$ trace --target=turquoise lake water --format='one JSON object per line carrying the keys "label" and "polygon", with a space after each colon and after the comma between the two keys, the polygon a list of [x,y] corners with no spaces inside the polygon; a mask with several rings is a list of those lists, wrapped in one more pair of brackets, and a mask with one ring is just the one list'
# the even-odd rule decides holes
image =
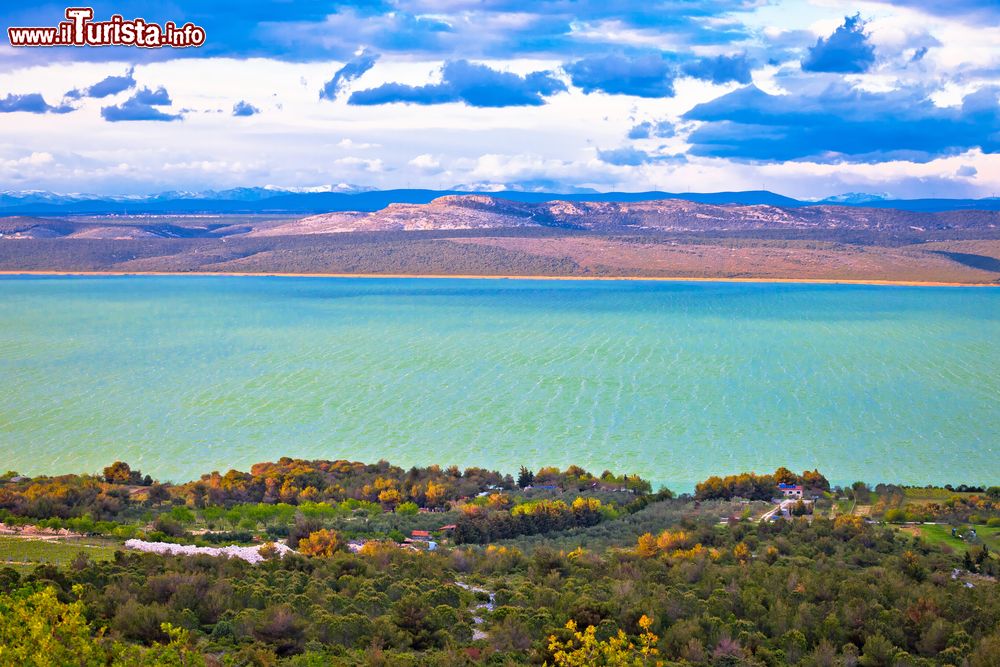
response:
{"label": "turquoise lake water", "polygon": [[834,482],[1000,483],[1000,289],[809,285],[792,284],[235,277],[0,278],[0,467],[29,474],[95,471],[119,458],[161,479],[184,480],[209,472],[287,456],[487,467],[515,473],[519,466],[580,464],[590,469],[632,472],[683,491],[710,474],[819,467]]}

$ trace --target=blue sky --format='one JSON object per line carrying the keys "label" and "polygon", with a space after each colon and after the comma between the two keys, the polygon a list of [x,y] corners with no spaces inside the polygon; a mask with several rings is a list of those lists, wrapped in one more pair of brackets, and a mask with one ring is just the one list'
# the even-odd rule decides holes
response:
{"label": "blue sky", "polygon": [[[19,49],[0,44],[0,190],[129,193],[271,185],[302,188],[403,187],[500,189],[717,191],[761,188],[810,199],[851,191],[897,196],[989,196],[1000,191],[1000,4],[967,0],[905,0],[848,3],[831,0],[682,0],[648,1],[374,0],[370,2],[193,0],[93,2],[98,21],[116,13],[155,22],[193,22],[207,29],[206,44],[196,49],[75,48]],[[8,0],[0,11],[3,27],[56,25],[66,5]]]}

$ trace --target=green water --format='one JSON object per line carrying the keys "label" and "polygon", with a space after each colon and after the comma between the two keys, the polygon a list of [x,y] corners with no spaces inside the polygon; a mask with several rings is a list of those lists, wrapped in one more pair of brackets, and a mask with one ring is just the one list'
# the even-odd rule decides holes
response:
{"label": "green water", "polygon": [[374,461],[383,458],[402,465],[438,463],[516,471],[518,466],[579,464],[594,470],[629,471],[685,491],[711,473],[818,467],[836,482],[866,481],[983,483],[1000,481],[1000,289],[839,286],[772,284],[224,277],[0,278],[0,467],[30,474],[94,471],[119,458],[161,479],[186,480],[205,472],[288,456]]}

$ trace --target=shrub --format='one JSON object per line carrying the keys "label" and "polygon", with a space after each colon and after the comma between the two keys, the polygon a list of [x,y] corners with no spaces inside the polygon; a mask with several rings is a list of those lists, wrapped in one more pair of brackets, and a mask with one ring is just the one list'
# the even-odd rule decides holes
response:
{"label": "shrub", "polygon": [[341,545],[339,537],[335,530],[322,529],[312,533],[307,537],[299,540],[298,549],[304,555],[320,557],[330,557],[340,549]]}
{"label": "shrub", "polygon": [[903,509],[895,508],[886,511],[884,515],[885,522],[896,523],[907,521],[907,514]]}

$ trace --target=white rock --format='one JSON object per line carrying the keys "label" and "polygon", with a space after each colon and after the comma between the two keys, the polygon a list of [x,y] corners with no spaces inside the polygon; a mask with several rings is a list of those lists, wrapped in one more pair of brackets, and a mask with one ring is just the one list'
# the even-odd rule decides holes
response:
{"label": "white rock", "polygon": [[[264,558],[259,551],[264,545],[246,547],[235,545],[231,545],[223,547],[203,547],[162,542],[151,542],[135,539],[125,541],[124,546],[129,549],[150,553],[182,555],[206,555],[220,557],[238,558],[251,563],[263,562]],[[279,558],[286,554],[295,552],[289,547],[281,543],[273,543]]]}

